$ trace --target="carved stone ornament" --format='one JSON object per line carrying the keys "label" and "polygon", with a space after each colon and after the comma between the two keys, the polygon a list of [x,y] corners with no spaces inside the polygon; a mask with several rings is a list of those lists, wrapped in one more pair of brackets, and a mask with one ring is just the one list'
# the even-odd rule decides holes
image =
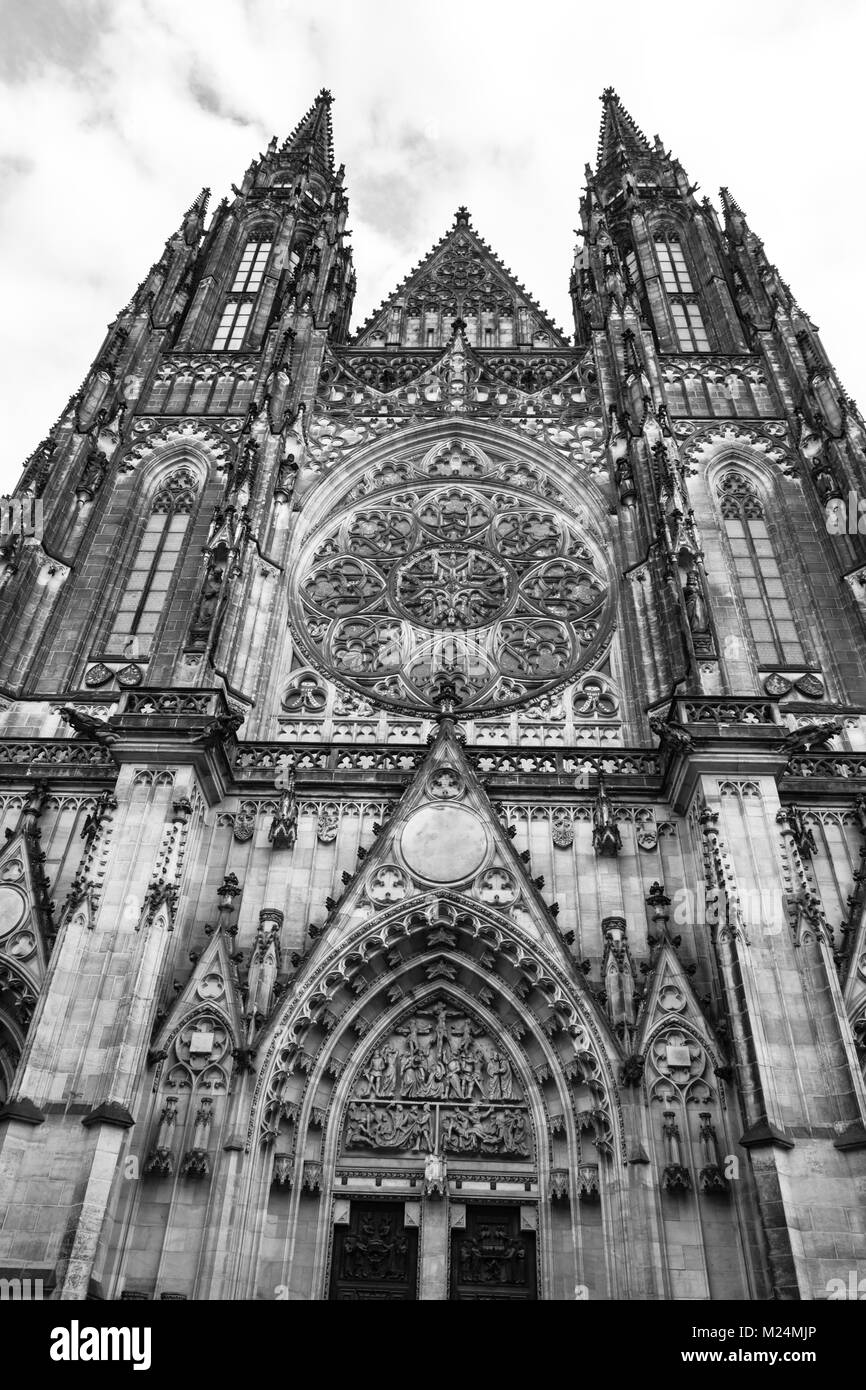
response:
{"label": "carved stone ornament", "polygon": [[400,868],[392,864],[378,866],[371,874],[366,885],[367,897],[378,907],[384,907],[402,900],[408,894],[410,885],[406,875]]}
{"label": "carved stone ornament", "polygon": [[593,1201],[598,1200],[600,1193],[598,1165],[581,1165],[578,1170],[577,1189],[577,1195],[583,1201]]}
{"label": "carved stone ornament", "polygon": [[500,1154],[528,1158],[531,1152],[529,1116],[509,1058],[472,1018],[441,1001],[409,1015],[373,1049],[356,1080],[348,1105],[344,1138],[344,1151],[377,1150],[410,1153],[458,1154],[469,1157]]}
{"label": "carved stone ornament", "polygon": [[620,832],[617,826],[614,808],[608,793],[603,775],[599,773],[599,787],[592,813],[593,829],[593,843],[597,856],[616,856],[622,847]]}
{"label": "carved stone ornament", "polygon": [[790,693],[792,686],[791,682],[778,673],[773,673],[764,680],[763,684],[765,692],[770,696],[774,698],[781,698]]}
{"label": "carved stone ornament", "polygon": [[797,690],[807,698],[816,699],[822,698],[824,694],[824,683],[820,677],[811,673],[806,673],[798,678],[794,683]]}
{"label": "carved stone ornament", "polygon": [[550,1180],[550,1191],[551,1201],[570,1201],[570,1183],[568,1169],[551,1169]]}
{"label": "carved stone ornament", "polygon": [[105,684],[112,679],[114,673],[106,666],[100,662],[87,669],[84,679],[84,684],[89,688],[93,688],[101,686]]}
{"label": "carved stone ornament", "polygon": [[338,806],[334,803],[326,803],[319,812],[317,823],[317,837],[320,842],[325,844],[333,842],[337,837],[340,815]]}
{"label": "carved stone ornament", "polygon": [[433,1153],[429,1153],[425,1161],[423,1192],[426,1197],[443,1197],[447,1191],[446,1165],[444,1160],[440,1155]]}
{"label": "carved stone ornament", "polygon": [[247,805],[240,808],[236,813],[234,817],[232,830],[233,838],[237,843],[244,843],[251,839],[255,831],[256,817],[255,805]]}
{"label": "carved stone ornament", "polygon": [[569,808],[560,807],[554,811],[552,821],[552,837],[554,845],[558,848],[568,848],[574,843],[574,824],[572,812]]}
{"label": "carved stone ornament", "polygon": [[141,684],[143,679],[143,675],[140,667],[131,663],[121,668],[117,673],[117,679],[120,685],[127,687],[135,687]]}
{"label": "carved stone ornament", "polygon": [[604,557],[565,513],[520,491],[515,478],[449,482],[420,469],[409,490],[402,471],[370,501],[359,500],[328,520],[309,538],[299,559],[297,583],[292,597],[293,625],[313,664],[364,696],[388,705],[433,709],[438,681],[452,681],[461,710],[501,707],[539,697],[590,664],[608,629],[609,588]]}
{"label": "carved stone ornament", "polygon": [[293,1182],[294,1162],[294,1155],[283,1153],[275,1153],[271,1184],[278,1187],[290,1188]]}

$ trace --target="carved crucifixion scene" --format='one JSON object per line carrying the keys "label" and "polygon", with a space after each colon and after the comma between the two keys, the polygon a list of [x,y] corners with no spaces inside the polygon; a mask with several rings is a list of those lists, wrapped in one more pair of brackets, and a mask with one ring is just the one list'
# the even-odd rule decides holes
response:
{"label": "carved crucifixion scene", "polygon": [[471,1018],[441,1001],[427,1011],[414,1013],[374,1050],[357,1078],[348,1107],[343,1150],[388,1150],[411,1153],[442,1152],[467,1155],[508,1154],[523,1158],[530,1155],[529,1123],[521,1091],[509,1059]]}

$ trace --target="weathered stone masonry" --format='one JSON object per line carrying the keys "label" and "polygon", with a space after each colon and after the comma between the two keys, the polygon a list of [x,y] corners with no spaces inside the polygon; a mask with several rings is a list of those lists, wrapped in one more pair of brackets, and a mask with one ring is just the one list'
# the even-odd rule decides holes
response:
{"label": "weathered stone masonry", "polygon": [[108,333],[89,376],[25,467],[16,495],[43,502],[43,535],[3,537],[0,570],[0,1275],[41,1279],[56,1298],[527,1299],[814,1299],[866,1267],[866,703],[864,539],[838,522],[866,484],[865,428],[806,316],[726,188],[719,215],[657,138],[651,143],[608,89],[595,170],[588,166],[571,286],[576,333],[565,336],[475,231],[467,210],[362,327],[349,331],[354,290],[343,169],[334,167],[330,94],[325,91],[283,145],[274,140],[210,217],[205,189]]}

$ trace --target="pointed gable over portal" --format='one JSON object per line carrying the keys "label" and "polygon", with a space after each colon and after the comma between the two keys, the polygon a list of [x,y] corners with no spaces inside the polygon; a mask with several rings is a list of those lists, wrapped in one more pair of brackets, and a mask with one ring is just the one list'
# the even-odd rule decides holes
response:
{"label": "pointed gable over portal", "polygon": [[359,329],[351,345],[370,349],[393,348],[442,348],[449,340],[455,318],[464,321],[466,339],[472,346],[497,348],[523,346],[545,349],[567,347],[568,339],[472,227],[467,208],[458,208],[452,227],[423,260]]}

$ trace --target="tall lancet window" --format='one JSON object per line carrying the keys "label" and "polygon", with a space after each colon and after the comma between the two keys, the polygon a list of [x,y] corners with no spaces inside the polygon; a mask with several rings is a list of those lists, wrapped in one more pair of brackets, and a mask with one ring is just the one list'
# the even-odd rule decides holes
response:
{"label": "tall lancet window", "polygon": [[257,295],[260,289],[272,246],[269,232],[262,231],[253,235],[246,243],[234,276],[230,293],[226,301],[212,344],[213,349],[234,351],[242,348]]}
{"label": "tall lancet window", "polygon": [[709,352],[710,345],[699,302],[678,233],[671,229],[655,233],[655,247],[661,272],[663,286],[668,297],[679,349],[688,352]]}
{"label": "tall lancet window", "polygon": [[181,469],[167,477],[154,499],[130,569],[109,638],[110,647],[132,658],[148,656],[156,629],[167,599],[195,502],[197,483],[189,470]]}
{"label": "tall lancet window", "polygon": [[741,474],[732,471],[725,474],[717,488],[722,516],[759,665],[788,666],[804,664],[805,658],[773,544],[768,531],[763,504],[755,486]]}

